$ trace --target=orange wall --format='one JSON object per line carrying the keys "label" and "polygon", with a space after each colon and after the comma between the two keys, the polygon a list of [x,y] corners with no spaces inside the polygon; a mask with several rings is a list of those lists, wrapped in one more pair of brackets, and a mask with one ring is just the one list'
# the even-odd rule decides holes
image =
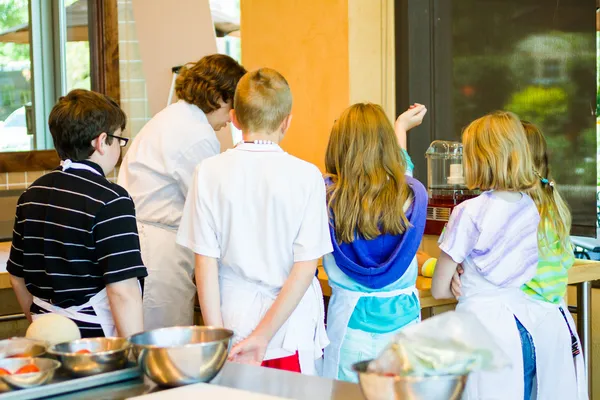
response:
{"label": "orange wall", "polygon": [[281,146],[291,154],[315,164],[324,172],[324,156],[330,129],[335,119],[349,104],[348,19],[348,0],[241,0],[241,24],[242,62],[248,70],[264,67],[274,68],[285,76],[291,87],[294,101],[292,125]]}

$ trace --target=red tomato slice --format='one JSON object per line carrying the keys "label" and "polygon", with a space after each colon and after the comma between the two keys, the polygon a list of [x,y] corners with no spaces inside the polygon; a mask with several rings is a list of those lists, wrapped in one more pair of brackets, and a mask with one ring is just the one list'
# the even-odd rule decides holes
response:
{"label": "red tomato slice", "polygon": [[26,365],[17,370],[15,374],[24,374],[29,373],[40,372],[40,370],[37,366],[33,364],[28,364],[30,365]]}

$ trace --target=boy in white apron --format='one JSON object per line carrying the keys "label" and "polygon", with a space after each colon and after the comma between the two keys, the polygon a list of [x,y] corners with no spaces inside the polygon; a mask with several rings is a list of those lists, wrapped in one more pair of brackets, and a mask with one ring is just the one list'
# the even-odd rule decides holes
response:
{"label": "boy in white apron", "polygon": [[193,250],[196,255],[195,274],[204,321],[208,325],[223,326],[234,331],[234,345],[229,358],[236,361],[316,375],[323,348],[328,344],[324,326],[324,313],[322,291],[315,275],[318,258],[332,251],[329,235],[324,183],[320,172],[315,166],[287,154],[278,145],[290,125],[292,100],[290,89],[284,78],[274,70],[260,69],[244,76],[239,82],[234,99],[233,123],[242,130],[244,141],[226,152],[205,160],[197,167],[186,202],[178,236],[178,243]]}
{"label": "boy in white apron", "polygon": [[139,282],[147,273],[141,259],[133,201],[122,187],[108,181],[105,176],[113,170],[120,156],[121,147],[126,145],[127,139],[121,136],[125,128],[126,116],[113,100],[101,94],[85,90],[74,90],[60,99],[50,114],[49,125],[56,150],[63,161],[60,167],[36,180],[20,197],[17,206],[12,245],[7,267],[14,290],[24,313],[30,321],[43,313],[56,313],[70,318],[78,325],[82,337],[115,336],[127,336],[143,330],[142,300]]}

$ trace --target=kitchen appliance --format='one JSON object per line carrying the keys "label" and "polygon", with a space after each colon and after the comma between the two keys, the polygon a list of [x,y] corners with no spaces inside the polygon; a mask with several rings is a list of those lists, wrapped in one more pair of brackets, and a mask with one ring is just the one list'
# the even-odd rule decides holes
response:
{"label": "kitchen appliance", "polygon": [[466,188],[463,166],[463,145],[459,142],[437,140],[431,143],[425,155],[427,159],[427,170],[428,204],[425,235],[440,235],[448,220],[454,207],[464,201],[477,196],[479,191]]}

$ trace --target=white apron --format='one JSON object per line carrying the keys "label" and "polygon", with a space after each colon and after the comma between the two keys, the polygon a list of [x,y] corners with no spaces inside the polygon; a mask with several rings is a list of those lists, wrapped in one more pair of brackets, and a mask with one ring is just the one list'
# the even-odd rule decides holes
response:
{"label": "white apron", "polygon": [[174,228],[142,221],[138,221],[137,225],[139,234],[142,259],[149,273],[144,282],[143,306],[144,314],[144,330],[151,330],[165,327],[193,325],[194,303],[196,287],[193,281],[194,271],[194,254],[188,249],[181,246],[176,243],[177,232]]}
{"label": "white apron", "polygon": [[[106,288],[99,292],[88,300],[88,302],[82,305],[64,308],[53,305],[37,297],[33,297],[33,303],[48,312],[61,315],[73,320],[87,323],[100,325],[104,333],[105,337],[117,337],[117,332],[108,299]],[[91,306],[96,315],[95,316],[78,312]],[[45,314],[35,314],[32,317],[33,321]]]}
{"label": "white apron", "polygon": [[530,299],[518,288],[507,288],[459,299],[457,311],[474,313],[489,331],[497,343],[510,359],[512,366],[499,371],[474,373],[470,376],[463,396],[464,400],[522,399],[524,390],[524,378],[522,350],[520,336],[515,321],[515,315],[533,338],[536,357],[536,384],[533,388],[531,398],[541,400],[568,399],[578,399],[576,391],[581,392],[581,382],[577,382],[572,356],[570,335],[563,318],[556,306]]}
{"label": "white apron", "polygon": [[[321,362],[323,350],[329,343],[325,330],[323,296],[319,280],[315,277],[307,291],[291,315],[274,336],[268,346],[264,360],[268,360],[290,356],[298,352],[301,372],[308,375],[320,375],[322,366]],[[260,322],[279,294],[279,290],[245,280],[227,268],[220,268],[221,310],[224,327],[234,331],[233,345],[248,337]]]}
{"label": "white apron", "polygon": [[[538,370],[538,382],[545,382],[538,390],[538,399],[552,399],[567,398],[575,400],[585,400],[589,399],[586,373],[581,344],[578,337],[575,323],[564,301],[557,305],[531,299],[542,307],[548,309],[548,314],[534,327],[533,338],[538,341],[534,343],[538,347],[553,350],[541,353],[536,351],[537,365],[552,365],[557,367]],[[571,346],[571,337],[569,327],[577,339],[580,352],[577,356],[573,357]],[[568,325],[565,323],[565,319],[560,311],[559,306],[564,310]],[[574,384],[577,388],[577,394],[573,393]],[[560,372],[560,366],[564,366]],[[555,378],[560,375],[560,379]]]}
{"label": "white apron", "polygon": [[332,293],[328,307],[327,328],[327,334],[331,343],[325,350],[323,376],[330,379],[338,379],[338,374],[340,363],[340,355],[350,319],[359,300],[363,297],[369,297],[388,298],[403,295],[416,295],[418,299],[418,289],[414,286],[392,291],[367,293],[347,290],[331,283]]}

